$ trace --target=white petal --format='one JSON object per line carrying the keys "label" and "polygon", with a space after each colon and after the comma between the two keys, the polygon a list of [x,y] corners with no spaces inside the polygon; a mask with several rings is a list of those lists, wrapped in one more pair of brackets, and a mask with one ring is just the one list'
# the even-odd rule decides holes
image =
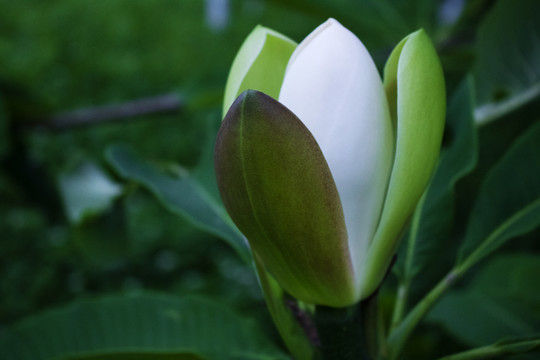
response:
{"label": "white petal", "polygon": [[279,100],[299,117],[313,134],[324,154],[334,178],[342,201],[349,239],[349,246],[355,269],[356,279],[360,279],[364,257],[378,223],[389,177],[393,153],[393,137],[388,106],[380,77],[371,57],[359,39],[334,19],[329,19],[306,38],[294,52],[288,65],[280,94]]}

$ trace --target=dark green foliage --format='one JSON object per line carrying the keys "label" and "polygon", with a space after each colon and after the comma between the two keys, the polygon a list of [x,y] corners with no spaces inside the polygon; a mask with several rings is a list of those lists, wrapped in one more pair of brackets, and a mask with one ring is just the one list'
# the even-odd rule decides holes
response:
{"label": "dark green foliage", "polygon": [[540,295],[537,290],[537,281],[540,274],[540,259],[537,255],[517,254],[501,255],[496,257],[482,268],[467,287],[447,294],[435,308],[429,318],[432,321],[440,323],[457,338],[464,343],[475,346],[487,345],[506,338],[515,337],[524,337],[537,332],[540,327],[540,309],[538,305]]}
{"label": "dark green foliage", "polygon": [[250,319],[242,318],[223,305],[207,299],[143,293],[138,295],[104,297],[92,300],[82,300],[75,302],[64,308],[46,312],[22,321],[9,332],[0,337],[0,358],[14,360],[69,359],[112,359],[117,357],[123,359],[134,359],[138,355],[150,360],[203,358],[204,359],[288,359],[285,355],[271,343]]}

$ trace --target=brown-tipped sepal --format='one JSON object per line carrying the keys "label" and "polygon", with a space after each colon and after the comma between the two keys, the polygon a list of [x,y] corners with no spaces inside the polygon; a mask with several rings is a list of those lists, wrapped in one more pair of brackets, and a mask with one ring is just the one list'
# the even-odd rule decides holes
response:
{"label": "brown-tipped sepal", "polygon": [[336,307],[349,306],[357,301],[353,271],[347,241],[347,234],[341,201],[332,176],[323,154],[311,133],[295,115],[279,102],[259,91],[247,90],[236,99],[225,117],[217,138],[215,152],[215,164],[218,184],[222,199],[232,219],[248,240],[252,249],[289,294],[305,302]]}

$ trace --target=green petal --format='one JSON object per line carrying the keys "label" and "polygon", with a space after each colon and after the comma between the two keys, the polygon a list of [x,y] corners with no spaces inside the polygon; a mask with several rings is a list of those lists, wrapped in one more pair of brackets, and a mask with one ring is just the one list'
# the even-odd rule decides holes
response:
{"label": "green petal", "polygon": [[319,146],[309,131],[297,117],[279,102],[260,92],[247,90],[233,103],[223,122],[216,141],[215,161],[218,184],[223,201],[232,219],[249,241],[252,249],[287,292],[305,302],[338,307],[350,305],[355,302],[355,296],[352,266],[348,250],[347,235],[341,203],[333,178]]}
{"label": "green petal", "polygon": [[294,41],[275,31],[259,25],[249,34],[236,56],[233,62],[226,85],[223,107],[223,115],[225,115],[231,105],[238,96],[244,91],[248,89],[252,89],[260,91],[272,97],[277,99],[289,59],[297,45]]}
{"label": "green petal", "polygon": [[390,103],[391,112],[396,122],[396,152],[388,190],[380,222],[367,256],[366,270],[364,276],[362,296],[367,296],[373,292],[382,280],[395,253],[400,236],[429,181],[438,159],[443,132],[446,106],[444,78],[439,59],[429,38],[422,29],[409,35],[396,46],[385,67],[384,80],[387,96]]}

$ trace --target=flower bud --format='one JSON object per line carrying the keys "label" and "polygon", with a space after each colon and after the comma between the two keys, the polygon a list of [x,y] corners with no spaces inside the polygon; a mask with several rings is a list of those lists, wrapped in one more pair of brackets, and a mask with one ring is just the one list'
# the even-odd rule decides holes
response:
{"label": "flower bud", "polygon": [[[437,160],[442,135],[445,108],[443,79],[439,61],[431,43],[422,30],[409,35],[393,51],[385,68],[384,87],[371,57],[359,39],[335,20],[330,19],[315,30],[292,52],[292,42],[272,33],[291,53],[263,52],[267,45],[257,45],[258,52],[248,51],[253,45],[244,45],[235,60],[227,88],[224,106],[246,86],[268,93],[245,91],[229,109],[218,135],[215,152],[217,180],[222,198],[232,219],[249,241],[253,251],[286,290],[298,299],[311,303],[337,307],[348,306],[370,295],[380,284],[395,253],[400,236],[430,178]],[[254,40],[257,28],[245,43],[261,43]],[[275,80],[279,79],[279,98]]]}
{"label": "flower bud", "polygon": [[249,241],[253,250],[286,290],[298,298],[311,303],[322,303],[332,306],[344,306],[355,301],[354,286],[344,216],[339,196],[329,168],[317,143],[303,123],[283,105],[265,94],[247,89],[232,105],[223,122],[216,141],[215,160],[218,184],[223,201],[234,222]]}

